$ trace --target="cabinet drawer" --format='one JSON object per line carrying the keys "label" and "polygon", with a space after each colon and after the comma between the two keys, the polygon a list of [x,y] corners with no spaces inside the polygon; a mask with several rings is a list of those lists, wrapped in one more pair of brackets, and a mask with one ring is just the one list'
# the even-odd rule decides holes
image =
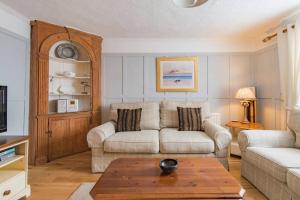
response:
{"label": "cabinet drawer", "polygon": [[25,189],[25,172],[21,171],[19,173],[3,182],[0,183],[0,199],[3,200],[9,200],[13,197],[20,192]]}

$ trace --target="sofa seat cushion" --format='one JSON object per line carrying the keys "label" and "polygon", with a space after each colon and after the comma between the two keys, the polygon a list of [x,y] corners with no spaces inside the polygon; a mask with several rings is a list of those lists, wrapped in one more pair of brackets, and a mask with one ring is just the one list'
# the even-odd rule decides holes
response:
{"label": "sofa seat cushion", "polygon": [[156,130],[140,130],[142,131],[124,132],[118,132],[114,134],[105,140],[104,145],[104,152],[119,153],[158,153],[159,151],[159,132]]}
{"label": "sofa seat cushion", "polygon": [[201,153],[205,154],[214,152],[214,141],[208,136],[203,132],[199,131],[179,131],[175,128],[163,128],[160,132],[160,152],[163,153]]}
{"label": "sofa seat cushion", "polygon": [[291,168],[300,168],[300,150],[295,148],[274,148],[252,147],[248,147],[246,151],[244,156],[246,160],[255,166],[259,168],[281,182],[286,183],[287,179],[287,171]]}
{"label": "sofa seat cushion", "polygon": [[287,175],[287,184],[290,189],[296,194],[300,196],[300,169],[289,169]]}

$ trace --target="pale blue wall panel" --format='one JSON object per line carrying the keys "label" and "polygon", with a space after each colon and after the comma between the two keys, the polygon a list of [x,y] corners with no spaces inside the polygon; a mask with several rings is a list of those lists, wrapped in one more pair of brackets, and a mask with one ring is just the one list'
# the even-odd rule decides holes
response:
{"label": "pale blue wall panel", "polygon": [[280,90],[279,71],[277,58],[277,49],[270,49],[270,50],[262,52],[258,54],[257,54],[255,62],[255,81],[257,88],[257,96],[260,98],[280,98]]}
{"label": "pale blue wall panel", "polygon": [[229,98],[229,67],[230,65],[229,60],[229,56],[222,56],[217,55],[219,56],[209,56],[208,59],[208,96],[211,98]]}
{"label": "pale blue wall panel", "polygon": [[251,60],[250,56],[243,56],[239,55],[241,56],[230,56],[230,98],[234,98],[236,93],[240,88],[244,87],[255,86],[254,83],[253,75],[254,71],[251,65]]}
{"label": "pale blue wall panel", "polygon": [[144,92],[144,69],[143,56],[124,56],[123,59],[123,95],[124,97],[135,98],[143,98]]}
{"label": "pale blue wall panel", "polygon": [[163,99],[164,97],[164,92],[156,92],[156,56],[149,55],[145,55],[147,56],[144,56],[144,95],[145,99]]}
{"label": "pale blue wall panel", "polygon": [[122,56],[105,56],[103,60],[103,73],[102,77],[103,79],[104,97],[109,98],[115,98],[122,97],[123,91],[123,79],[122,60]]}
{"label": "pale blue wall panel", "polygon": [[207,61],[208,57],[206,56],[198,56],[198,71],[199,75],[198,88],[199,88],[198,92],[188,92],[187,95],[187,99],[193,100],[202,99],[206,99],[207,97],[207,89],[208,91],[207,84],[207,72],[208,74],[207,67]]}

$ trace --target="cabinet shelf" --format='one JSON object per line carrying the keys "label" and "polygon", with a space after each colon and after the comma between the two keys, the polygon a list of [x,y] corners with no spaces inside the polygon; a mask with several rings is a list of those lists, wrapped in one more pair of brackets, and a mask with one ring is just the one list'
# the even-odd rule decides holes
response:
{"label": "cabinet shelf", "polygon": [[67,63],[65,62],[70,63],[90,63],[90,60],[78,60],[66,58],[66,59],[54,57],[52,57],[50,55],[49,59],[60,62]]}
{"label": "cabinet shelf", "polygon": [[16,155],[12,157],[7,159],[8,160],[0,161],[0,168],[1,168],[10,164],[19,160],[23,159],[24,157],[24,155]]}
{"label": "cabinet shelf", "polygon": [[57,78],[58,79],[89,79],[92,77],[88,76],[82,76],[68,77],[60,75],[51,75],[50,74],[49,79]]}
{"label": "cabinet shelf", "polygon": [[51,94],[50,92],[49,96],[90,96],[90,94],[75,93],[69,94]]}

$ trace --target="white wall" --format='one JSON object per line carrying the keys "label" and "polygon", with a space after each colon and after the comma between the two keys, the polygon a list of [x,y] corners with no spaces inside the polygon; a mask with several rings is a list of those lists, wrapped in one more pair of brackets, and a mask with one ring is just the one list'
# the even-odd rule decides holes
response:
{"label": "white wall", "polygon": [[29,20],[19,15],[7,7],[0,3],[0,85],[8,85],[8,131],[5,133],[1,133],[1,135],[28,135],[28,115],[29,95],[28,97],[29,89],[29,49],[30,27]]}
{"label": "white wall", "polygon": [[[191,54],[155,54],[103,54],[102,77],[102,89],[104,109],[103,112],[103,121],[107,120],[109,104],[116,102],[145,101],[159,101],[164,99],[185,100],[197,101],[198,100],[209,100],[212,112],[220,112],[222,115],[222,122],[223,124],[231,120],[242,120],[242,108],[238,100],[234,99],[235,92],[241,87],[250,86],[254,84],[254,80],[251,54],[247,53],[235,53]],[[197,93],[183,92],[156,92],[156,69],[155,58],[161,56],[192,56],[190,55],[198,56],[199,60],[199,90]]]}

